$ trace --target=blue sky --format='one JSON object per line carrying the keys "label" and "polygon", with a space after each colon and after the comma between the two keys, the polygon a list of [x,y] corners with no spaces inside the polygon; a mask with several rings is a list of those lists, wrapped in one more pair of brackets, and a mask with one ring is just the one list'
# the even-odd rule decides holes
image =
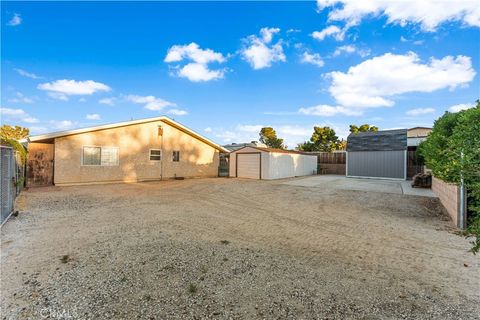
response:
{"label": "blue sky", "polygon": [[480,5],[477,0],[448,2],[435,0],[395,2],[384,0],[373,0],[365,7],[362,1],[321,1],[315,2],[84,2],[2,2],[1,75],[2,123],[28,126],[34,134],[163,115],[167,115],[219,143],[243,142],[257,139],[260,126],[273,126],[290,147],[310,137],[314,125],[331,125],[342,138],[347,135],[349,124],[370,123],[383,129],[433,125],[433,121],[445,112],[469,107],[480,95],[478,75],[480,68]]}

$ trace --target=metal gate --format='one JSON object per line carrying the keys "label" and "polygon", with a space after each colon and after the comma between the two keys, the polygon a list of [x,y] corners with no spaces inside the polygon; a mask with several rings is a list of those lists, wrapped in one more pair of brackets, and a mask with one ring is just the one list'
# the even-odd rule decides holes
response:
{"label": "metal gate", "polygon": [[0,223],[2,224],[6,221],[13,211],[14,207],[14,202],[17,195],[22,190],[24,178],[24,172],[23,167],[16,164],[21,162],[17,158],[16,152],[10,147],[4,146],[0,146],[0,178],[1,218]]}
{"label": "metal gate", "polygon": [[229,154],[225,153],[220,153],[219,156],[219,161],[218,176],[221,177],[228,177],[229,175]]}

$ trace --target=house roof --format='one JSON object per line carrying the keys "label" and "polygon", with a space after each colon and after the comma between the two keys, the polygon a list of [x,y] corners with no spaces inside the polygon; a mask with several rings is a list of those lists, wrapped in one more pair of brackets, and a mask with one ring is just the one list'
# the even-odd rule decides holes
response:
{"label": "house roof", "polygon": [[300,154],[304,155],[317,156],[316,154],[312,154],[305,152],[292,150],[288,150],[273,148],[262,147],[252,146],[246,146],[239,149],[232,151],[231,153],[240,151],[241,150],[245,148],[253,148],[258,150],[267,152],[272,153],[276,153],[295,154]]}
{"label": "house roof", "polygon": [[29,137],[28,140],[30,142],[42,142],[49,143],[53,142],[55,138],[57,138],[79,134],[103,130],[146,123],[151,122],[161,121],[174,127],[179,130],[184,132],[201,141],[213,147],[222,152],[230,152],[220,145],[203,136],[179,123],[165,116],[159,116],[161,117],[156,117],[109,124],[102,125],[84,128],[62,131],[39,135]]}
{"label": "house roof", "polygon": [[374,132],[367,132],[351,133],[347,139],[347,151],[379,151],[402,150],[407,150],[407,129],[399,129],[397,130],[386,130]]}

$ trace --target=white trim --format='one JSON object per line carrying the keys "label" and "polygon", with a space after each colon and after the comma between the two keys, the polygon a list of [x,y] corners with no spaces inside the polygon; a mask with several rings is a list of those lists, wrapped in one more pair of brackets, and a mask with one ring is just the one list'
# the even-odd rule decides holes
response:
{"label": "white trim", "polygon": [[348,174],[348,151],[346,151],[346,177],[350,176]]}
{"label": "white trim", "polygon": [[78,134],[102,130],[115,128],[119,127],[145,123],[158,121],[162,121],[186,132],[197,139],[202,141],[223,152],[229,153],[230,151],[207,138],[179,123],[165,116],[159,116],[161,117],[156,117],[109,124],[91,127],[76,129],[45,134],[30,137],[20,142],[34,142],[58,138],[60,137]]}
{"label": "white trim", "polygon": [[[162,150],[160,149],[150,148],[149,151],[148,157],[149,161],[155,162],[159,162],[162,161],[163,155]],[[151,157],[151,152],[152,150],[156,151],[160,151],[160,159],[158,160],[153,160],[149,157]],[[159,155],[155,155],[153,156],[157,156]]]}

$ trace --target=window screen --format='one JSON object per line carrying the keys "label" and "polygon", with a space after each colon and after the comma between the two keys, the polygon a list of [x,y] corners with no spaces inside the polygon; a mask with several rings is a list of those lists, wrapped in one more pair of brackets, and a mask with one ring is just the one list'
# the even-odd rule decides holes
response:
{"label": "window screen", "polygon": [[180,151],[173,151],[173,160],[174,162],[178,162],[180,158]]}
{"label": "window screen", "polygon": [[83,147],[83,160],[82,165],[102,166],[114,166],[119,164],[119,152],[117,147]]}
{"label": "window screen", "polygon": [[101,165],[104,166],[113,166],[118,165],[118,161],[119,157],[118,148],[116,147],[101,147]]}
{"label": "window screen", "polygon": [[150,160],[153,161],[160,161],[161,159],[161,150],[157,149],[150,149]]}
{"label": "window screen", "polygon": [[99,147],[83,147],[83,165],[100,165],[101,163],[101,148]]}

